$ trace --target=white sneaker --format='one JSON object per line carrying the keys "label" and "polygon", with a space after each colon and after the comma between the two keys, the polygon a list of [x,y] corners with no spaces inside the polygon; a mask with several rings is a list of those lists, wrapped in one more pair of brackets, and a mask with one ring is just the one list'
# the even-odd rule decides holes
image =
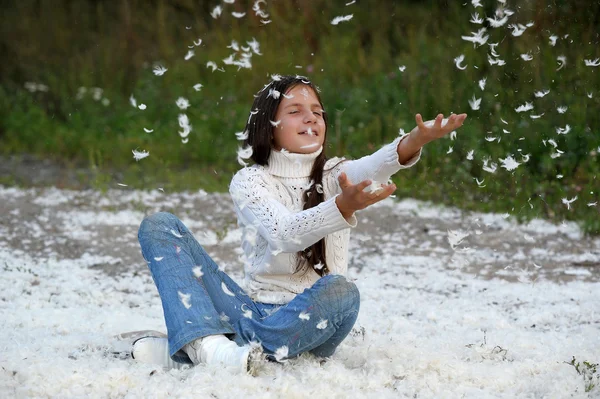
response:
{"label": "white sneaker", "polygon": [[142,363],[159,365],[166,369],[180,369],[190,364],[176,362],[172,360],[169,354],[169,350],[168,339],[160,337],[147,336],[138,339],[134,342],[131,354],[134,359]]}
{"label": "white sneaker", "polygon": [[265,359],[261,346],[256,344],[251,344],[240,346],[223,335],[213,335],[201,338],[193,341],[184,346],[184,349],[194,364],[200,364],[215,365],[229,367],[238,373],[247,373],[254,376],[258,373],[259,368]]}

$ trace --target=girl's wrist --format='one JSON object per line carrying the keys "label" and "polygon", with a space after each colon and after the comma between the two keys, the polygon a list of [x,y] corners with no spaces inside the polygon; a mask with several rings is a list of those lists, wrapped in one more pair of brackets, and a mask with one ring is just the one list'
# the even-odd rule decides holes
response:
{"label": "girl's wrist", "polygon": [[416,146],[421,147],[422,147],[429,142],[428,140],[422,137],[422,134],[417,125],[409,134],[409,138]]}

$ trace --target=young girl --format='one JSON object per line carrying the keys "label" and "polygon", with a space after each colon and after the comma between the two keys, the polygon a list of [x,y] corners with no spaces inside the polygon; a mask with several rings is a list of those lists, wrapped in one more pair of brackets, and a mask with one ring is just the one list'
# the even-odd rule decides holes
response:
{"label": "young girl", "polygon": [[393,174],[416,163],[420,156],[422,146],[460,127],[467,114],[452,115],[445,121],[440,113],[435,120],[424,123],[420,115],[416,115],[417,128],[370,155],[356,160],[326,158],[327,117],[317,88],[306,78],[299,76],[274,76],[272,81],[259,92],[255,99],[245,130],[245,143],[252,151],[253,166],[243,168],[234,175],[230,185],[230,193],[243,235],[242,246],[245,257],[244,290],[219,268],[180,220],[172,214],[158,213],[144,219],[139,230],[139,243],[161,297],[169,338],[151,333],[137,340],[133,345],[132,356],[139,361],[177,368],[183,364],[214,364],[253,374],[265,359],[281,361],[309,352],[320,357],[330,357],[352,329],[359,313],[360,297],[356,285],[346,279],[350,230],[358,224],[354,213],[390,196],[397,187],[386,183]]}

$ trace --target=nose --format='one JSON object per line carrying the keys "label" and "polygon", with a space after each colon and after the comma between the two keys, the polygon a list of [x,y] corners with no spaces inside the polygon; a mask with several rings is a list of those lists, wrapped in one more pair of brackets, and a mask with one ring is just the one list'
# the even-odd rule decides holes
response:
{"label": "nose", "polygon": [[310,111],[305,112],[304,121],[306,123],[315,123],[317,120],[317,118],[312,111],[308,110]]}

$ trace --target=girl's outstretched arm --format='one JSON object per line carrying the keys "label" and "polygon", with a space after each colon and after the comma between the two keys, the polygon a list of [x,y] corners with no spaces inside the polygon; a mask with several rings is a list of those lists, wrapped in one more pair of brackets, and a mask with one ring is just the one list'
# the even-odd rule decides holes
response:
{"label": "girl's outstretched arm", "polygon": [[447,119],[443,119],[443,114],[439,114],[434,121],[423,122],[421,115],[417,114],[415,118],[417,125],[409,134],[409,136],[398,144],[397,150],[399,163],[403,164],[414,157],[417,152],[426,144],[444,136],[462,126],[467,116],[465,113],[459,115],[453,114]]}

